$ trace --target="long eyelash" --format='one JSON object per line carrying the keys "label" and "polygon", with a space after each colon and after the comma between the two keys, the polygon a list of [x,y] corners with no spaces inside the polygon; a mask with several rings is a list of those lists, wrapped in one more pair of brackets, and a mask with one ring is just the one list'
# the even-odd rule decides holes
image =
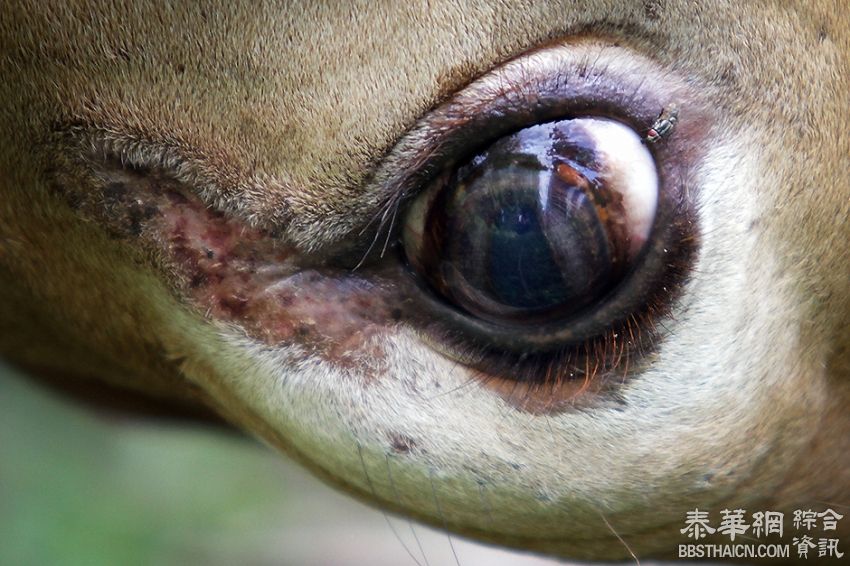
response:
{"label": "long eyelash", "polygon": [[[376,244],[381,238],[383,233],[386,233],[384,246],[379,257],[383,257],[387,250],[388,244],[393,238],[394,221],[404,204],[417,193],[402,189],[392,191],[383,206],[379,208],[361,232],[362,235],[377,219],[378,223],[371,243],[357,267],[364,263]],[[437,146],[420,158],[414,169],[418,170],[428,162],[433,160],[441,151]],[[396,183],[398,187],[404,187],[413,176],[409,176]],[[505,95],[516,90],[505,87],[500,88]],[[520,87],[524,81],[511,81],[514,88]],[[419,185],[420,189],[427,185],[427,180],[420,179]],[[456,162],[461,156],[455,156]],[[386,219],[390,219],[389,224]]]}
{"label": "long eyelash", "polygon": [[[377,211],[360,231],[360,236],[364,235],[373,224],[378,220],[378,224],[375,229],[370,243],[353,270],[356,271],[366,263],[384,233],[386,233],[384,243],[379,258],[383,258],[392,240],[399,238],[395,227],[395,221],[404,203],[408,200],[408,196],[404,190],[391,192],[390,198]],[[390,220],[388,225],[387,221],[388,217]]]}
{"label": "long eyelash", "polygon": [[[352,271],[356,271],[365,264],[380,238],[385,225],[385,219],[387,214],[391,208],[390,206],[385,206],[377,212],[361,230],[360,235],[362,236],[379,216],[380,218],[378,226],[369,245],[361,257],[357,264],[353,267]],[[392,230],[387,230],[387,242],[392,237]],[[394,217],[400,205],[392,207]],[[386,247],[386,243],[381,255],[383,258]]]}

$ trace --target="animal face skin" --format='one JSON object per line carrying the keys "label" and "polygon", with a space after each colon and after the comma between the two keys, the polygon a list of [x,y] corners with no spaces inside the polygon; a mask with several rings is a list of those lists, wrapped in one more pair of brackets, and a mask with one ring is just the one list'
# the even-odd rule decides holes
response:
{"label": "animal face skin", "polygon": [[[297,459],[327,481],[377,505],[485,541],[578,559],[628,559],[614,529],[639,556],[673,557],[687,509],[795,509],[850,503],[850,296],[848,292],[850,185],[850,16],[841,2],[708,2],[595,0],[586,2],[289,4],[229,2],[162,6],[156,3],[44,5],[13,2],[0,22],[0,196],[0,354],[17,366],[72,393],[199,413],[205,408]],[[676,127],[648,147],[659,176],[658,218],[640,266],[601,301],[621,302],[596,316],[597,333],[545,323],[516,327],[472,321],[422,279],[400,232],[410,226],[410,211],[434,181],[495,140],[534,124],[586,115],[616,117],[642,135],[674,104],[678,111]]]}

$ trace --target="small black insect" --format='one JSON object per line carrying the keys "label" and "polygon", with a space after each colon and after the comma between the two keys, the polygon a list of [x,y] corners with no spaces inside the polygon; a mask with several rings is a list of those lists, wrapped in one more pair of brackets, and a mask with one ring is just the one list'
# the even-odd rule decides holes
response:
{"label": "small black insect", "polygon": [[649,143],[654,143],[670,135],[674,129],[678,121],[678,109],[675,105],[671,105],[663,109],[651,127],[647,131],[645,137],[645,141]]}

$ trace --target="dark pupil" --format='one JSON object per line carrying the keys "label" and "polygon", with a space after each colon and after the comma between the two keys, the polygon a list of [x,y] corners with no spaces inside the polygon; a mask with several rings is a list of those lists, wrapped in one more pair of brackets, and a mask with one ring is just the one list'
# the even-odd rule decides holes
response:
{"label": "dark pupil", "polygon": [[552,255],[547,237],[538,219],[539,208],[536,202],[525,204],[516,204],[502,209],[490,235],[489,241],[487,273],[493,297],[500,303],[513,307],[533,309],[543,309],[562,303],[569,298],[563,276]]}
{"label": "dark pupil", "polygon": [[457,172],[432,214],[442,229],[429,232],[441,236],[431,249],[437,251],[441,291],[460,306],[477,316],[490,319],[532,322],[568,314],[587,305],[609,290],[619,269],[616,244],[600,218],[599,209],[607,190],[600,178],[593,148],[577,131],[571,131],[568,138],[561,127],[567,121],[532,127],[500,140]]}

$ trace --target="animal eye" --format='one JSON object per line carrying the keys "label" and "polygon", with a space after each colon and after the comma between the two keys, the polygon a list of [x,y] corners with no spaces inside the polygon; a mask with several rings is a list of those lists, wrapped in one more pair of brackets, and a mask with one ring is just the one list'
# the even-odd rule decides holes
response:
{"label": "animal eye", "polygon": [[658,180],[653,158],[635,131],[618,121],[593,116],[533,125],[498,140],[464,164],[436,179],[412,205],[403,230],[404,247],[411,265],[437,294],[469,315],[495,323],[506,323],[521,326],[568,319],[603,297],[627,275],[645,246],[653,223],[657,202]]}
{"label": "animal eye", "polygon": [[577,43],[542,49],[512,61],[479,78],[427,114],[399,143],[377,176],[392,197],[381,216],[392,226],[397,210],[402,210],[400,238],[403,259],[416,292],[408,291],[413,322],[432,346],[454,360],[480,372],[489,384],[496,379],[533,384],[589,381],[593,376],[626,376],[661,343],[663,323],[681,295],[699,246],[693,170],[700,165],[711,113],[694,90],[674,74],[621,47],[590,43]]}

